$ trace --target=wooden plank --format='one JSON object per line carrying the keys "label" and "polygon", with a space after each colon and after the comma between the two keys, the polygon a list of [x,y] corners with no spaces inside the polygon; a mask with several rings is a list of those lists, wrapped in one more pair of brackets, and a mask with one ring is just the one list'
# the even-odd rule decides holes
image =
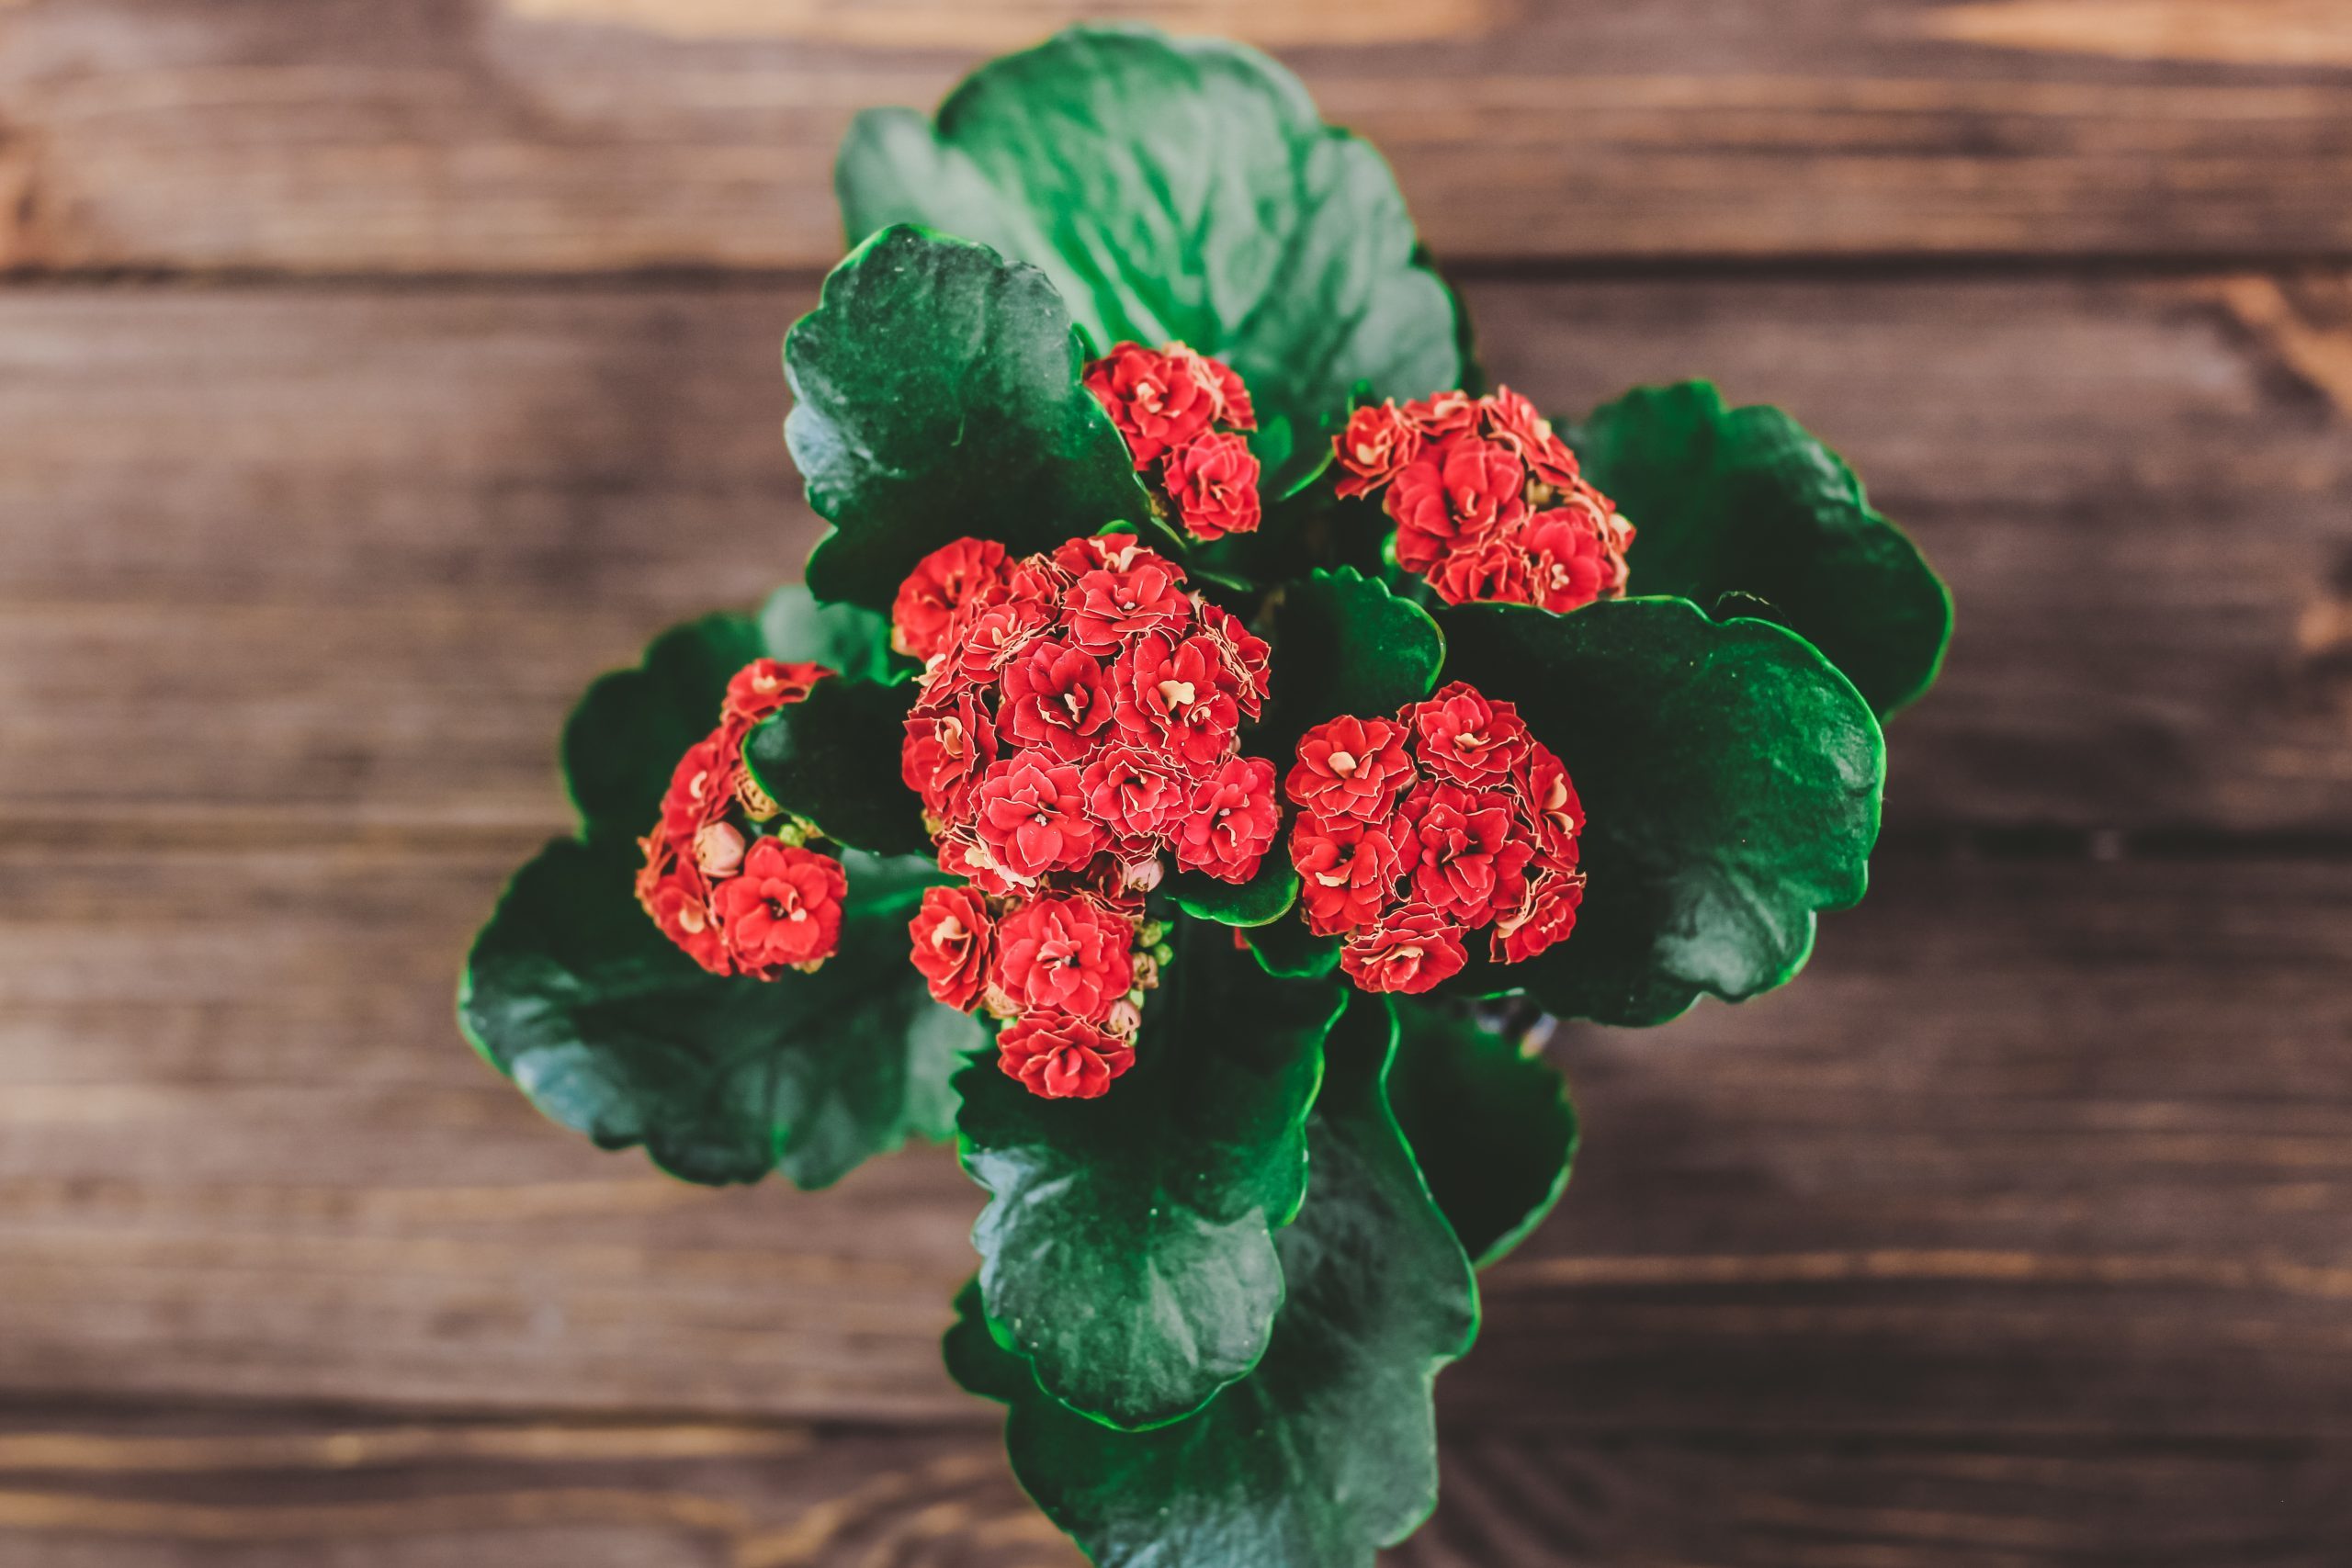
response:
{"label": "wooden plank", "polygon": [[[295,1568],[328,1551],[345,1568],[413,1568],[489,1561],[512,1568],[626,1562],[640,1568],[1074,1568],[1080,1559],[1025,1503],[983,1436],[745,1425],[565,1424],[413,1419],[402,1423],[271,1409],[179,1413],[36,1409],[0,1414],[0,1562],[53,1568]],[[2003,1454],[1935,1441],[1857,1451],[1800,1438],[1727,1447],[1676,1437],[1603,1440],[1487,1434],[1449,1429],[1439,1515],[1392,1562],[1398,1568],[1556,1568],[1601,1563],[1707,1562],[1813,1568],[1967,1568],[2055,1561],[2161,1561],[2191,1551],[2195,1561],[2279,1568],[2335,1568],[2352,1527],[2340,1484],[2344,1448],[2060,1442]]]}
{"label": "wooden plank", "polygon": [[[2352,1440],[2352,1257],[2340,1219],[2352,1197],[2352,1104],[2340,1066],[2352,1027],[2352,904],[2339,863],[2233,861],[2016,862],[1893,858],[1862,911],[1829,919],[1814,969],[1792,988],[1741,1009],[1708,1006],[1663,1034],[1571,1031],[1554,1048],[1580,1093],[1588,1154],[1563,1212],[1532,1246],[1489,1274],[1482,1345],[1442,1382],[1450,1416],[1482,1430],[1590,1438],[1700,1432],[1752,1444],[1794,1437],[2023,1445],[2115,1436],[2268,1445]],[[447,1018],[450,969],[515,846],[185,850],[17,842],[0,862],[0,1389],[11,1396],[266,1399],[778,1417],[896,1416],[970,1427],[989,1420],[940,1373],[934,1348],[979,1198],[940,1150],[871,1164],[828,1194],[685,1190],[541,1122],[465,1051]]]}
{"label": "wooden plank", "polygon": [[1994,254],[2340,255],[2352,247],[2352,106],[2337,30],[2321,36],[2274,0],[2165,0],[2152,22],[2149,5],[2064,7],[1850,0],[1738,12],[1692,0],[1634,6],[1492,0],[1193,0],[1154,5],[1047,0],[989,6],[917,0],[844,6],[797,0],[436,0],[289,6],[254,0],[24,0],[0,10],[0,265],[543,274],[662,266],[813,267],[839,254],[828,170],[848,117],[869,104],[931,105],[973,62],[1080,16],[1148,15],[1182,28],[1228,31],[1284,51],[1336,119],[1361,127],[1387,152],[1431,242],[1454,258],[1582,259],[1660,255]]}
{"label": "wooden plank", "polygon": [[[10,530],[0,569],[1,810],[58,825],[152,820],[157,779],[98,736],[168,759],[175,823],[352,824],[528,834],[562,821],[550,761],[558,723],[584,683],[673,620],[754,597],[795,570],[814,532],[775,434],[786,401],[775,359],[782,327],[810,301],[804,285],[685,289],[246,290],[23,289],[0,295],[0,510]],[[1895,726],[1890,812],[1898,830],[1960,826],[2340,833],[2352,826],[2352,283],[2318,274],[2148,282],[1967,278],[1481,285],[1471,292],[1498,373],[1560,411],[1584,408],[1629,383],[1712,370],[1736,399],[1783,402],[1848,453],[1953,582],[1961,628],[1943,686]]]}

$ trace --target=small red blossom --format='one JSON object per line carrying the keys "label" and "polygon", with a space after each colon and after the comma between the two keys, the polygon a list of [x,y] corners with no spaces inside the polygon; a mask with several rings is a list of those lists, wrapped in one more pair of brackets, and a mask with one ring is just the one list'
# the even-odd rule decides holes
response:
{"label": "small red blossom", "polygon": [[998,926],[995,984],[1025,1012],[1056,1012],[1101,1023],[1133,985],[1134,925],[1088,897],[1040,897],[1010,912]]}
{"label": "small red blossom", "polygon": [[1375,920],[1419,851],[1418,840],[1409,834],[1394,835],[1387,824],[1374,825],[1350,818],[1326,818],[1309,815],[1301,818],[1291,838],[1291,857],[1301,877],[1300,903],[1311,931],[1321,937],[1352,931]]}
{"label": "small red blossom", "polygon": [[1351,936],[1341,948],[1340,968],[1363,991],[1415,994],[1428,991],[1462,969],[1467,962],[1467,953],[1451,919],[1423,905],[1410,903]]}
{"label": "small red blossom", "polygon": [[1587,879],[1575,870],[1545,870],[1530,879],[1517,907],[1497,918],[1491,940],[1494,957],[1504,963],[1517,963],[1532,957],[1566,939],[1573,931]]}
{"label": "small red blossom", "polygon": [[735,773],[741,766],[739,750],[740,734],[723,726],[688,750],[677,764],[662,804],[662,830],[664,837],[676,843],[690,843],[698,829],[722,816],[733,800]]}
{"label": "small red blossom", "polygon": [[1480,412],[1479,401],[1462,390],[1452,390],[1425,399],[1409,401],[1401,410],[1404,416],[1425,438],[1435,439],[1471,431],[1479,422]]}
{"label": "small red blossom", "polygon": [[847,881],[841,863],[801,846],[786,846],[774,839],[762,838],[745,857],[741,874],[718,886],[714,900],[738,965],[747,974],[812,965],[831,956],[838,947]]}
{"label": "small red blossom", "polygon": [[746,665],[730,679],[723,704],[723,716],[742,725],[754,723],[807,696],[817,682],[830,672],[821,666],[808,663],[786,663],[763,657]]}
{"label": "small red blossom", "polygon": [[1204,600],[1196,605],[1201,632],[1214,643],[1233,682],[1237,701],[1242,713],[1254,719],[1259,716],[1262,700],[1270,694],[1271,649],[1265,641],[1250,632],[1240,618]]}
{"label": "small red blossom", "polygon": [[945,646],[929,666],[921,695],[923,706],[935,706],[971,688],[994,685],[1003,671],[1052,628],[1057,616],[1049,606],[1024,599],[967,606],[949,626]]}
{"label": "small red blossom", "polygon": [[1478,401],[1484,427],[1492,439],[1510,448],[1521,460],[1538,483],[1564,491],[1577,482],[1578,472],[1577,459],[1529,400],[1507,388],[1498,388],[1495,393]]}
{"label": "small red blossom", "polygon": [[1006,552],[1001,544],[968,537],[956,540],[924,557],[901,585],[892,606],[892,646],[897,651],[928,661],[942,647],[947,627],[958,610],[970,604],[986,604],[1001,593],[1007,580]]}
{"label": "small red blossom", "polygon": [[1184,531],[1205,542],[1230,535],[1255,532],[1262,517],[1258,487],[1261,465],[1240,435],[1204,432],[1168,454],[1162,480],[1174,502],[1178,519]]}
{"label": "small red blossom", "polygon": [[925,889],[916,916],[910,923],[912,963],[924,978],[931,995],[941,1003],[967,1011],[977,1005],[991,967],[994,922],[984,899],[968,886],[933,886]]}
{"label": "small red blossom", "polygon": [[922,798],[926,813],[942,819],[961,815],[980,775],[998,757],[998,738],[987,709],[975,694],[967,690],[941,712],[917,714],[905,721],[901,758],[902,779]]}
{"label": "small red blossom", "polygon": [[1148,632],[1181,626],[1193,615],[1193,604],[1183,591],[1182,572],[1162,556],[1132,547],[1123,566],[1096,566],[1077,577],[1069,593],[1066,621],[1072,642],[1088,652],[1107,657],[1130,639]]}
{"label": "small red blossom", "polygon": [[976,837],[994,865],[1013,882],[1029,883],[1048,873],[1083,867],[1102,844],[1103,831],[1086,811],[1077,767],[1026,752],[1001,760],[987,770],[975,794]]}
{"label": "small red blossom", "polygon": [[1383,821],[1416,774],[1405,750],[1406,726],[1392,721],[1341,716],[1308,730],[1298,744],[1296,762],[1284,781],[1285,795],[1304,810],[1331,818],[1350,818],[1367,822]]}
{"label": "small red blossom", "polygon": [[1165,743],[1187,767],[1207,766],[1231,753],[1239,718],[1234,682],[1215,642],[1202,636],[1176,640],[1162,632],[1143,637],[1124,653],[1116,669],[1119,723],[1130,737],[1145,744]]}
{"label": "small red blossom", "polygon": [[1497,537],[1442,558],[1425,571],[1426,578],[1442,601],[1450,604],[1478,603],[1528,603],[1528,558],[1514,538]]}
{"label": "small red blossom", "polygon": [[1409,825],[1419,846],[1412,875],[1412,888],[1418,900],[1473,929],[1489,923],[1499,909],[1516,901],[1533,847],[1523,835],[1516,836],[1511,797],[1499,792],[1475,792],[1453,784],[1435,784],[1419,786],[1400,808],[1399,818]]}
{"label": "small red blossom", "polygon": [[1254,874],[1279,826],[1280,811],[1274,792],[1273,766],[1263,759],[1238,757],[1196,787],[1177,830],[1174,848],[1179,864],[1228,883],[1246,882]]}
{"label": "small red blossom", "polygon": [[1451,436],[1429,448],[1398,474],[1387,491],[1386,511],[1396,525],[1396,558],[1407,570],[1425,573],[1448,555],[1479,547],[1517,527],[1526,513],[1524,466],[1510,449],[1466,434]]}
{"label": "small red blossom", "polygon": [[1044,748],[1068,761],[1084,758],[1114,720],[1111,684],[1102,665],[1080,648],[1043,638],[1003,671],[1000,718],[1005,736],[1023,745]]}
{"label": "small red blossom", "polygon": [[1417,757],[1424,765],[1442,775],[1465,784],[1483,785],[1505,779],[1527,759],[1531,739],[1514,704],[1490,702],[1465,682],[1455,682],[1440,690],[1430,699],[1408,708],[1406,716],[1414,732]]}
{"label": "small red blossom", "polygon": [[1239,431],[1254,431],[1257,427],[1253,403],[1241,378],[1222,361],[1197,354],[1180,345],[1170,345],[1170,354],[1185,358],[1189,368],[1207,385],[1215,404],[1214,423]]}
{"label": "small red blossom", "polygon": [[1170,448],[1208,429],[1219,412],[1219,387],[1193,364],[1197,355],[1155,351],[1134,342],[1123,342],[1086,367],[1082,383],[1104,408],[1126,442],[1136,469],[1146,468]]}
{"label": "small red blossom", "polygon": [[705,971],[726,976],[734,972],[725,933],[708,905],[707,886],[701,876],[690,867],[673,866],[664,872],[650,863],[639,873],[637,888],[638,900],[663,934]]}
{"label": "small red blossom", "polygon": [[1111,1082],[1133,1066],[1135,1053],[1126,1041],[1087,1021],[1049,1014],[1026,1015],[1008,1024],[998,1033],[1001,1069],[1037,1095],[1046,1098],[1097,1098],[1106,1092]]}
{"label": "small red blossom", "polygon": [[1346,427],[1334,440],[1335,460],[1345,476],[1336,482],[1336,493],[1342,498],[1363,496],[1388,484],[1419,457],[1424,440],[1419,427],[1391,400],[1354,410]]}
{"label": "small red blossom", "polygon": [[1157,840],[1183,814],[1193,782],[1149,749],[1124,743],[1104,748],[1088,763],[1081,776],[1081,786],[1093,817],[1120,837],[1131,840]]}
{"label": "small red blossom", "polygon": [[1585,825],[1581,805],[1566,770],[1555,752],[1531,739],[1528,754],[1514,775],[1520,811],[1535,845],[1538,858],[1554,866],[1574,867],[1579,858],[1577,840]]}

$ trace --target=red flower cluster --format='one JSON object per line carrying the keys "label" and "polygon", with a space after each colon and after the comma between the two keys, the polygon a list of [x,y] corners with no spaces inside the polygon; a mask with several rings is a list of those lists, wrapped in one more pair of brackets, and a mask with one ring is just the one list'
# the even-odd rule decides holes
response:
{"label": "red flower cluster", "polygon": [[779,709],[806,696],[816,682],[831,672],[820,666],[760,659],[744,667],[729,681],[718,726],[681,758],[662,804],[661,822],[640,843],[646,858],[635,882],[638,900],[665,935],[710,974],[773,979],[788,968],[812,972],[838,949],[846,880],[840,862],[803,846],[800,826],[779,819],[779,809],[752,781],[741,761],[742,741],[755,725]]}
{"label": "red flower cluster", "polygon": [[1256,429],[1254,410],[1241,378],[1225,365],[1175,343],[1155,351],[1131,342],[1116,344],[1109,355],[1088,365],[1083,384],[1108,412],[1128,445],[1136,469],[1156,478],[1182,529],[1204,541],[1256,530],[1261,521],[1260,464],[1239,433]]}
{"label": "red flower cluster", "polygon": [[1266,693],[1268,649],[1231,615],[1187,592],[1182,569],[1122,534],[1071,540],[1054,553],[1011,561],[997,545],[961,539],[921,561],[895,602],[893,642],[926,660],[920,694],[906,725],[901,774],[922,799],[944,870],[967,885],[930,889],[911,927],[915,963],[940,1001],[1010,1020],[998,1037],[1004,1069],[1042,1095],[1092,1097],[1130,1065],[1144,993],[1157,985],[1156,932],[1143,923],[1143,896],[1161,880],[1163,850],[1182,866],[1230,883],[1249,880],[1272,845],[1280,821],[1272,763],[1239,755],[1238,723],[1258,714]]}
{"label": "red flower cluster", "polygon": [[1424,992],[1462,969],[1468,959],[1461,933],[1491,926],[1490,952],[1502,964],[1523,960],[1568,937],[1585,886],[1577,863],[1582,814],[1573,785],[1558,758],[1530,735],[1512,704],[1490,702],[1464,682],[1456,682],[1389,719],[1341,716],[1309,731],[1302,739],[1284,790],[1300,809],[1289,850],[1302,878],[1301,906],[1317,935],[1345,935],[1341,966],[1361,988],[1373,991]]}
{"label": "red flower cluster", "polygon": [[1357,409],[1335,444],[1340,497],[1364,496],[1385,491],[1385,510],[1396,525],[1398,564],[1425,577],[1445,603],[1523,603],[1560,614],[1626,592],[1626,552],[1635,533],[1606,497],[1580,478],[1576,457],[1526,399],[1503,388],[1476,400],[1458,391],[1398,407],[1392,401]]}

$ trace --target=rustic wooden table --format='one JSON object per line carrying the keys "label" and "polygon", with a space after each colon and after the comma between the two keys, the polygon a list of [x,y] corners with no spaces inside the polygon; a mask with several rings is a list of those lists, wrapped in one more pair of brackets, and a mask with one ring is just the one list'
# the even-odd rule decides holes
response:
{"label": "rustic wooden table", "polygon": [[[545,1123],[464,1049],[450,1019],[455,966],[505,870],[565,821],[550,747],[569,699],[667,622],[788,577],[813,533],[779,444],[778,338],[836,253],[829,151],[854,107],[933,100],[967,63],[1077,14],[1059,0],[0,0],[0,1562],[15,1568],[1057,1564],[1074,1560],[1007,1478],[989,1410],[951,1389],[934,1354],[978,1196],[937,1149],[870,1166],[828,1195],[687,1190]],[[1560,1214],[1488,1281],[1481,1347],[1442,1380],[1447,1500],[1402,1563],[1937,1568],[2055,1563],[2341,1565],[2352,1557],[2352,7],[2329,0],[1202,0],[1128,10],[1268,42],[1390,152],[1434,246],[1458,267],[1501,377],[1565,412],[1640,380],[1712,372],[1737,400],[1783,402],[1849,455],[1953,582],[1962,628],[1941,689],[1897,723],[1879,885],[1789,991],[1645,1034],[1564,1031],[1589,1150]]]}

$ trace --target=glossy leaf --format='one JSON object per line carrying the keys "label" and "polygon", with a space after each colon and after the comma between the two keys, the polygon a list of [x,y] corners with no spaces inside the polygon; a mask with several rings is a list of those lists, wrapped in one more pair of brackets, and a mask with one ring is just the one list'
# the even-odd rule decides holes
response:
{"label": "glossy leaf", "polygon": [[957,1077],[964,1166],[991,1196],[974,1230],[988,1313],[1056,1397],[1103,1422],[1136,1428],[1181,1418],[1258,1362],[1283,1292],[1272,1234],[1294,1217],[1306,1182],[1305,1120],[1322,1070],[1323,1041],[1341,999],[1334,987],[1268,978],[1221,928],[1180,920],[1177,953],[1146,1007],[1135,1066],[1099,1100],[1050,1100],[1035,1096],[985,1058]]}
{"label": "glossy leaf", "polygon": [[788,661],[818,663],[848,680],[889,682],[911,677],[918,669],[916,660],[892,653],[889,645],[890,627],[887,615],[851,603],[823,604],[800,582],[776,589],[762,610],[758,627],[769,656]]}
{"label": "glossy leaf", "polygon": [[1842,460],[1782,411],[1764,405],[1728,409],[1713,384],[1689,382],[1632,391],[1566,434],[1592,481],[1613,499],[1639,531],[1631,557],[1634,589],[1645,595],[1677,595],[1711,607],[1725,593],[1753,595],[1775,607],[1770,616],[1804,636],[1849,678],[1882,717],[1919,696],[1935,680],[1951,628],[1950,594],[1910,540],[1866,502],[1860,482]]}
{"label": "glossy leaf", "polygon": [[1314,936],[1302,919],[1280,919],[1246,930],[1244,933],[1261,966],[1276,976],[1317,978],[1329,975],[1338,965],[1340,938]]}
{"label": "glossy leaf", "polygon": [[1042,271],[1006,260],[982,244],[897,226],[869,238],[827,277],[819,308],[794,326],[786,344],[786,374],[796,399],[786,435],[815,510],[834,525],[808,559],[808,583],[818,598],[887,610],[906,574],[923,555],[961,536],[996,539],[1016,555],[1047,548],[1117,520],[1143,520],[1149,506],[1116,428],[1080,382],[1083,353],[1060,297]]}
{"label": "glossy leaf", "polygon": [[1271,638],[1274,653],[1273,706],[1258,746],[1276,760],[1278,773],[1288,773],[1297,739],[1312,727],[1340,715],[1385,716],[1430,694],[1444,658],[1444,638],[1429,612],[1350,567],[1332,571],[1318,570],[1285,585],[1272,612]]}
{"label": "glossy leaf", "polygon": [[1251,928],[1266,926],[1291,911],[1302,886],[1298,874],[1286,856],[1285,839],[1279,835],[1251,878],[1240,884],[1227,883],[1191,870],[1178,873],[1168,882],[1170,897],[1186,914],[1227,926]]}
{"label": "glossy leaf", "polygon": [[660,803],[680,758],[717,726],[728,681],[741,666],[769,651],[757,622],[738,614],[715,614],[670,629],[650,644],[638,668],[609,672],[594,682],[567,721],[560,744],[562,770],[585,837],[592,843],[630,845],[650,829],[660,816]]}
{"label": "glossy leaf", "polygon": [[1391,1040],[1387,1010],[1377,999],[1359,997],[1332,1037],[1330,1071],[1310,1127],[1312,1190],[1295,1224],[1276,1237],[1288,1290],[1266,1354],[1255,1371],[1183,1422],[1145,1433],[1110,1433],[1046,1397],[989,1334],[975,1289],[967,1291],[944,1348],[950,1371],[967,1389],[1008,1403],[1007,1443],[1015,1474],[1043,1510],[1105,1568],[1371,1568],[1377,1550],[1405,1539],[1432,1509],[1438,1483],[1431,1393],[1436,1371],[1467,1349],[1478,1319],[1475,1279],[1464,1256],[1430,1200],[1382,1095],[1381,1071]]}
{"label": "glossy leaf", "polygon": [[1418,254],[1416,235],[1388,166],[1367,142],[1324,124],[1297,79],[1258,51],[1219,39],[1173,39],[1144,27],[1081,27],[981,68],[944,102],[934,123],[908,109],[869,111],[858,118],[841,152],[835,177],[853,242],[893,222],[914,221],[980,241],[1046,270],[1098,351],[1118,341],[1181,342],[1226,360],[1246,378],[1259,413],[1270,501],[1314,468],[1360,381],[1376,397],[1419,397],[1458,385],[1457,317],[1451,293]]}
{"label": "glossy leaf", "polygon": [[887,686],[869,682],[829,680],[820,682],[803,701],[786,706],[754,728],[744,743],[744,760],[755,783],[786,811],[816,824],[829,839],[879,853],[928,856],[932,843],[922,821],[922,799],[904,784],[899,762],[906,715],[916,691],[911,682]]}
{"label": "glossy leaf", "polygon": [[1387,1087],[1395,1113],[1435,1200],[1464,1247],[1481,1269],[1501,1258],[1534,1230],[1557,1201],[1566,1186],[1577,1138],[1577,1118],[1564,1077],[1541,1055],[1525,1052],[1518,1042],[1483,1026],[1459,1008],[1399,998],[1400,1042]]}
{"label": "glossy leaf", "polygon": [[1854,687],[1800,637],[1758,620],[1713,621],[1685,600],[1639,599],[1598,604],[1564,616],[1520,606],[1467,606],[1442,615],[1450,650],[1445,674],[1518,705],[1532,732],[1566,764],[1589,818],[1581,851],[1589,885],[1573,936],[1536,959],[1502,967],[1477,958],[1453,988],[1472,992],[1524,987],[1552,1012],[1627,1026],[1664,1022],[1705,993],[1737,1001],[1787,981],[1810,953],[1816,910],[1847,907],[1860,899],[1878,829],[1884,751],[1878,726]]}
{"label": "glossy leaf", "polygon": [[907,924],[923,886],[937,878],[927,863],[843,854],[850,892],[840,952],[814,975],[789,973],[771,982],[708,976],[665,939],[633,900],[636,852],[626,845],[556,840],[518,874],[473,947],[460,992],[459,1015],[469,1040],[548,1116],[611,1149],[642,1144],[659,1167],[685,1179],[711,1184],[755,1181],[774,1168],[804,1189],[828,1186],[865,1157],[895,1148],[910,1136],[944,1137],[955,1116],[951,1074],[986,1037],[975,1021],[932,1001],[908,962]]}

